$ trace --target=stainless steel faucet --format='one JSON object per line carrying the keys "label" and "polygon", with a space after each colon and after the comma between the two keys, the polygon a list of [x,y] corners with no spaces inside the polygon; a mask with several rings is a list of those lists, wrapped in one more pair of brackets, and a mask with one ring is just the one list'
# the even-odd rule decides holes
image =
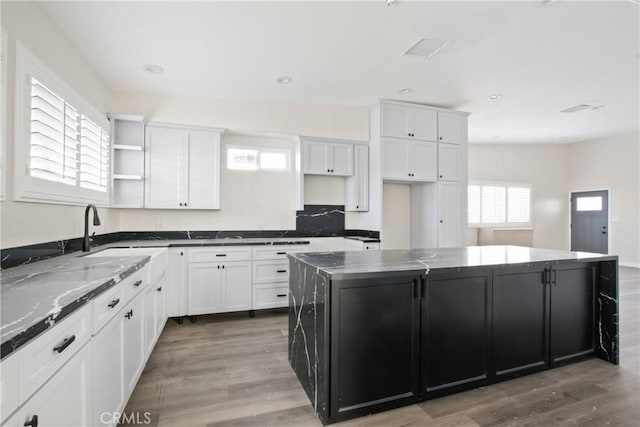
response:
{"label": "stainless steel faucet", "polygon": [[85,210],[84,225],[84,238],[82,248],[82,252],[90,252],[90,244],[92,240],[89,236],[89,224],[88,220],[89,216],[89,211],[93,209],[93,225],[97,226],[101,225],[96,206],[92,204],[88,204]]}

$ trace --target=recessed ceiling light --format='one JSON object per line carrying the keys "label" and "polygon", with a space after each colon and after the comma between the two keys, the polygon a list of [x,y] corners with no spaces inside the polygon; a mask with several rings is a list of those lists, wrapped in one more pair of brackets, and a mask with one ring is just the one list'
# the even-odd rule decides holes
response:
{"label": "recessed ceiling light", "polygon": [[407,94],[413,91],[412,90],[411,88],[404,88],[402,89],[397,91],[398,94]]}
{"label": "recessed ceiling light", "polygon": [[288,84],[292,82],[292,77],[288,76],[281,76],[276,79],[276,82],[280,84]]}
{"label": "recessed ceiling light", "polygon": [[542,6],[549,6],[557,4],[560,0],[542,0],[541,3]]}
{"label": "recessed ceiling light", "polygon": [[149,73],[154,74],[160,74],[164,72],[164,68],[158,65],[152,64],[148,64],[143,66],[143,70]]}
{"label": "recessed ceiling light", "polygon": [[395,6],[397,4],[398,0],[386,0],[386,5],[389,6]]}
{"label": "recessed ceiling light", "polygon": [[560,112],[567,113],[574,113],[585,110],[597,110],[605,107],[603,106],[605,105],[596,105],[580,104],[560,111]]}
{"label": "recessed ceiling light", "polygon": [[490,100],[496,100],[501,98],[501,95],[499,94],[495,94],[490,96],[487,98]]}

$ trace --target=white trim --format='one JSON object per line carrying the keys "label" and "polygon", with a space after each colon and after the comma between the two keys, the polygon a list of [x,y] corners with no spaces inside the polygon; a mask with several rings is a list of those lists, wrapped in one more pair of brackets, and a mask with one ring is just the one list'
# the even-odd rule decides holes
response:
{"label": "white trim", "polygon": [[102,206],[109,206],[109,188],[104,192],[83,188],[78,185],[73,186],[31,177],[29,173],[30,109],[30,86],[31,76],[35,77],[50,89],[61,95],[82,114],[106,130],[110,128],[106,115],[102,114],[85,101],[78,93],[69,86],[19,42],[15,43],[15,103],[14,113],[15,117],[14,142],[14,191],[13,200],[19,201],[61,204],[83,205],[90,202]]}
{"label": "white trim", "polygon": [[0,201],[4,201],[6,198],[7,163],[6,159],[7,153],[6,149],[8,137],[7,124],[8,124],[7,111],[8,106],[7,102],[8,80],[7,76],[8,68],[8,32],[2,27],[0,35],[1,39],[0,52],[0,76],[0,93],[1,99],[0,136]]}

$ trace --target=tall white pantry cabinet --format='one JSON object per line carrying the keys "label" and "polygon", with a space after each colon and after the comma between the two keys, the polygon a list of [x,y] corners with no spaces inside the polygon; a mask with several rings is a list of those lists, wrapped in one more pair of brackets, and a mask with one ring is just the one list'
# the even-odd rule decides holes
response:
{"label": "tall white pantry cabinet", "polygon": [[371,193],[370,210],[373,214],[365,219],[367,225],[381,229],[381,239],[384,246],[383,210],[383,183],[397,183],[410,185],[411,203],[411,248],[458,247],[466,245],[467,169],[468,132],[467,127],[468,113],[406,102],[380,101],[370,108],[370,135]]}

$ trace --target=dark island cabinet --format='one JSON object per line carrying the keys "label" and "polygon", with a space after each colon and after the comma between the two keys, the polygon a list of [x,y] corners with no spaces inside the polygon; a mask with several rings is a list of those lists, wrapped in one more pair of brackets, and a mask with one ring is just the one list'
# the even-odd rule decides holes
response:
{"label": "dark island cabinet", "polygon": [[596,265],[575,264],[556,266],[552,267],[550,273],[551,311],[550,315],[551,349],[551,363],[555,366],[577,359],[592,355],[595,351],[595,309]]}
{"label": "dark island cabinet", "polygon": [[419,393],[420,368],[419,364],[421,277],[414,273],[409,275],[396,274],[389,278],[342,280],[333,281],[331,292],[331,348],[330,415],[332,422],[404,405],[418,401]]}
{"label": "dark island cabinet", "polygon": [[426,289],[422,306],[422,394],[430,397],[434,397],[465,389],[469,389],[483,384],[489,376],[491,321],[491,269],[456,269],[452,271],[432,271],[426,278]]}
{"label": "dark island cabinet", "polygon": [[495,376],[506,378],[543,370],[549,367],[549,313],[549,287],[548,283],[549,269],[546,264],[531,264],[522,266],[508,266],[494,269],[492,304],[493,318],[492,357]]}

